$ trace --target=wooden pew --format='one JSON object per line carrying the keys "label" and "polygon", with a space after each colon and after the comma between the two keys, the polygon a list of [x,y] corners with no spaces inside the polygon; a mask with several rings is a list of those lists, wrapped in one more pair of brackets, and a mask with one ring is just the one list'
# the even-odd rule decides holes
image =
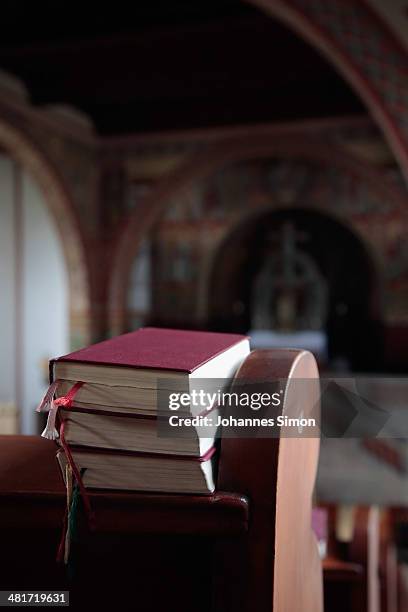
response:
{"label": "wooden pew", "polygon": [[[388,530],[396,541],[399,548],[406,553],[400,557],[397,555],[396,560],[391,562],[391,566],[396,569],[397,574],[396,578],[397,602],[397,608],[398,612],[406,612],[408,609],[408,561],[407,557],[408,545],[408,508],[395,507],[388,510]],[[392,588],[391,594],[394,599],[395,593],[395,580],[393,579],[391,584]]]}
{"label": "wooden pew", "polygon": [[352,524],[347,526],[346,530],[351,532],[346,538],[340,537],[338,533],[339,528],[340,510],[335,504],[321,506],[327,513],[327,553],[323,561],[324,591],[325,610],[332,612],[343,610],[351,612],[378,612],[378,578],[375,573],[379,565],[372,562],[377,555],[379,542],[376,529],[372,527],[378,520],[377,512],[373,509],[362,508],[354,508],[347,522]]}
{"label": "wooden pew", "polygon": [[336,505],[327,505],[321,506],[327,513],[328,532],[327,537],[327,554],[323,561],[325,609],[331,612],[346,610],[353,612],[404,612],[405,608],[403,586],[400,580],[401,568],[398,561],[395,525],[400,513],[393,509],[379,511],[378,507],[368,507],[356,506],[352,509],[353,521],[351,537],[344,541],[338,539],[336,531],[339,509]]}
{"label": "wooden pew", "polygon": [[381,612],[403,612],[404,609],[399,610],[398,597],[398,554],[396,538],[395,521],[394,511],[390,509],[382,511],[380,522],[380,565],[379,570],[380,584]]}
{"label": "wooden pew", "polygon": [[[224,439],[221,446],[217,492],[209,497],[133,493],[91,492],[90,499],[97,518],[94,532],[82,531],[75,572],[70,581],[54,561],[65,503],[65,494],[56,465],[54,444],[38,437],[0,436],[0,590],[63,588],[71,591],[71,608],[115,606],[120,609],[196,611],[317,612],[322,611],[322,571],[315,538],[311,528],[312,497],[319,451],[319,438],[294,439],[282,436],[274,439]],[[244,379],[263,380],[286,379],[285,400],[281,407],[282,415],[295,403],[301,401],[304,414],[313,414],[318,404],[318,374],[316,364],[311,354],[302,350],[253,351],[238,372],[235,384]],[[316,382],[303,397],[299,397],[299,385],[294,384],[295,379],[309,379]]]}

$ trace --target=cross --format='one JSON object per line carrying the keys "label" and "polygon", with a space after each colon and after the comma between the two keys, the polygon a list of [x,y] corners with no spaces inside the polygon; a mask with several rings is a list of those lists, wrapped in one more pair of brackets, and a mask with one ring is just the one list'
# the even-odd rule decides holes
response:
{"label": "cross", "polygon": [[296,274],[297,250],[297,242],[305,242],[309,239],[308,235],[303,232],[297,232],[293,223],[286,220],[280,232],[276,234],[270,234],[268,238],[271,243],[278,242],[281,247],[281,254],[283,266],[282,274],[278,277],[274,279],[274,284],[286,288],[293,288],[304,283],[301,275]]}

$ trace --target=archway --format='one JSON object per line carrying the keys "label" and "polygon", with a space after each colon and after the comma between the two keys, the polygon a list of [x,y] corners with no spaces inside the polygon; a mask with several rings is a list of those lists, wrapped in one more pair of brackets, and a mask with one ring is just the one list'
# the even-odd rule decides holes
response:
{"label": "archway", "polygon": [[[376,214],[373,218],[380,230],[387,217],[387,210],[402,219],[407,217],[406,201],[403,193],[396,187],[380,179],[371,167],[338,148],[310,138],[295,138],[289,136],[278,139],[265,135],[243,140],[232,139],[204,151],[178,169],[147,198],[138,210],[138,214],[129,220],[118,236],[115,253],[112,259],[112,267],[109,299],[111,327],[112,333],[119,333],[125,329],[127,288],[129,284],[130,270],[142,238],[147,235],[167,210],[172,210],[177,203],[187,199],[191,189],[200,190],[221,171],[258,160],[276,160],[290,166],[300,164],[305,166],[306,176],[317,169],[325,186],[335,196],[337,192],[330,183],[330,174],[338,176],[339,186],[352,182],[360,190],[367,192],[375,207]],[[354,195],[350,194],[346,211],[339,210],[339,215],[355,219],[356,223],[362,227],[363,233],[374,234],[363,226],[365,222],[358,209],[353,209]],[[334,204],[324,198],[318,206],[324,211]],[[237,217],[245,212],[246,203],[242,200],[236,212]],[[270,204],[275,199],[272,191],[261,196]],[[278,190],[287,190],[285,185],[275,185]],[[298,174],[295,167],[294,180]],[[291,171],[287,174],[290,183]],[[309,205],[314,206],[312,198]],[[406,225],[401,222],[401,229]]]}
{"label": "archway", "polygon": [[47,360],[56,354],[68,352],[72,346],[77,346],[89,341],[89,327],[90,297],[85,253],[72,202],[62,181],[52,165],[29,136],[0,119],[1,220],[2,246],[1,276],[2,302],[2,332],[7,360],[2,366],[0,402],[3,413],[10,415],[9,425],[0,424],[0,429],[8,431],[19,429],[25,434],[37,431],[33,410],[47,383]]}
{"label": "archway", "polygon": [[209,290],[210,324],[212,328],[244,333],[252,330],[254,334],[273,332],[278,343],[280,331],[287,342],[288,335],[306,332],[327,337],[329,362],[340,361],[352,368],[372,370],[382,366],[382,347],[381,276],[363,240],[348,226],[331,216],[316,210],[296,208],[288,210],[272,210],[261,212],[242,222],[224,240],[214,258]]}
{"label": "archway", "polygon": [[306,2],[302,0],[246,0],[284,23],[322,53],[343,76],[365,103],[387,139],[408,181],[408,131],[405,120],[408,102],[407,93],[408,84],[404,67],[407,59],[406,50],[401,47],[396,38],[366,2],[352,2],[341,0],[318,0],[314,2]]}
{"label": "archway", "polygon": [[69,278],[69,297],[70,343],[73,347],[85,344],[90,340],[91,332],[91,323],[90,318],[91,304],[89,270],[84,241],[74,205],[68,189],[53,163],[43,152],[38,144],[30,136],[0,117],[0,147],[25,169],[32,178],[38,185],[43,195],[50,213],[53,215],[66,262]]}

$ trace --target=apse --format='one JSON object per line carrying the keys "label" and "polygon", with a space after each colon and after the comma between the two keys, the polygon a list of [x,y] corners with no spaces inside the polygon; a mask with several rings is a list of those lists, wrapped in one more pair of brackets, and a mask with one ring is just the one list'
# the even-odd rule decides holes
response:
{"label": "apse", "polygon": [[48,361],[50,357],[68,352],[68,281],[66,265],[58,233],[41,189],[22,166],[5,153],[0,155],[0,243],[1,247],[0,270],[0,333],[3,348],[0,359],[0,433],[38,433],[35,410],[36,402],[46,390],[48,378]]}
{"label": "apse", "polygon": [[348,226],[333,217],[317,211],[300,209],[270,211],[247,220],[228,236],[220,248],[215,259],[210,287],[211,303],[211,327],[249,333],[254,344],[260,347],[304,346],[316,354],[323,365],[342,370],[374,370],[382,366],[381,330],[382,326],[379,299],[379,276],[366,245]]}

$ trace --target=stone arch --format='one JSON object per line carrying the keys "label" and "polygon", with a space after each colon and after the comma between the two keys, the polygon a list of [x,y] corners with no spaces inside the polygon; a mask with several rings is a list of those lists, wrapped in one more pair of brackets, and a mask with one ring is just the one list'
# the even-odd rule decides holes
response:
{"label": "stone arch", "polygon": [[[385,292],[384,273],[384,263],[381,257],[375,250],[374,246],[370,241],[370,236],[355,226],[351,220],[340,213],[329,211],[321,206],[303,206],[296,204],[294,210],[312,214],[316,213],[330,221],[334,222],[345,231],[353,235],[360,244],[373,278],[373,290],[371,296],[370,311],[372,316],[380,319],[384,319],[384,302],[383,297]],[[204,268],[206,273],[201,280],[200,293],[208,298],[212,293],[214,277],[218,267],[218,262],[222,261],[222,254],[240,230],[257,223],[269,215],[276,213],[290,212],[293,207],[283,207],[274,201],[270,204],[251,211],[244,210],[229,226],[224,235],[220,238],[211,252],[209,260]],[[205,316],[210,315],[208,302],[205,309]]]}
{"label": "stone arch", "polygon": [[52,163],[33,140],[21,130],[0,117],[0,144],[31,176],[39,186],[44,196],[45,201],[55,221],[61,242],[67,266],[69,283],[69,324],[71,345],[75,346],[89,342],[90,338],[90,291],[88,269],[85,247],[76,212],[68,190],[58,172]]}
{"label": "stone arch", "polygon": [[310,138],[304,139],[289,137],[275,140],[268,135],[242,139],[231,139],[221,144],[214,145],[192,157],[163,181],[156,189],[126,221],[118,234],[112,261],[109,292],[109,308],[111,329],[112,333],[120,333],[124,328],[124,318],[126,291],[130,267],[141,240],[144,235],[160,217],[166,206],[175,197],[181,194],[197,181],[203,180],[222,168],[240,161],[276,157],[286,159],[297,159],[313,161],[323,166],[334,165],[346,173],[357,177],[393,203],[406,215],[406,198],[401,191],[378,177],[373,168],[332,145]]}
{"label": "stone arch", "polygon": [[353,367],[364,367],[368,362],[372,368],[380,368],[384,358],[384,303],[381,299],[384,288],[384,268],[370,248],[369,235],[362,232],[348,219],[326,210],[319,200],[319,206],[276,206],[264,207],[251,217],[245,216],[228,231],[215,254],[207,292],[209,296],[207,322],[210,329],[254,333],[254,342],[260,330],[286,330],[277,324],[277,301],[272,301],[279,293],[276,274],[284,274],[284,268],[271,266],[277,259],[280,248],[277,244],[273,247],[270,240],[282,236],[281,232],[289,221],[296,234],[297,265],[307,265],[309,283],[299,302],[295,296],[291,303],[297,305],[287,321],[297,322],[291,330],[314,330],[326,345],[328,359],[343,359]]}
{"label": "stone arch", "polygon": [[408,78],[406,69],[407,54],[389,28],[365,1],[339,0],[318,0],[311,2],[307,0],[246,0],[282,22],[317,49],[339,72],[365,103],[384,134],[400,165],[403,173],[408,181],[408,126],[406,120],[408,108]]}

